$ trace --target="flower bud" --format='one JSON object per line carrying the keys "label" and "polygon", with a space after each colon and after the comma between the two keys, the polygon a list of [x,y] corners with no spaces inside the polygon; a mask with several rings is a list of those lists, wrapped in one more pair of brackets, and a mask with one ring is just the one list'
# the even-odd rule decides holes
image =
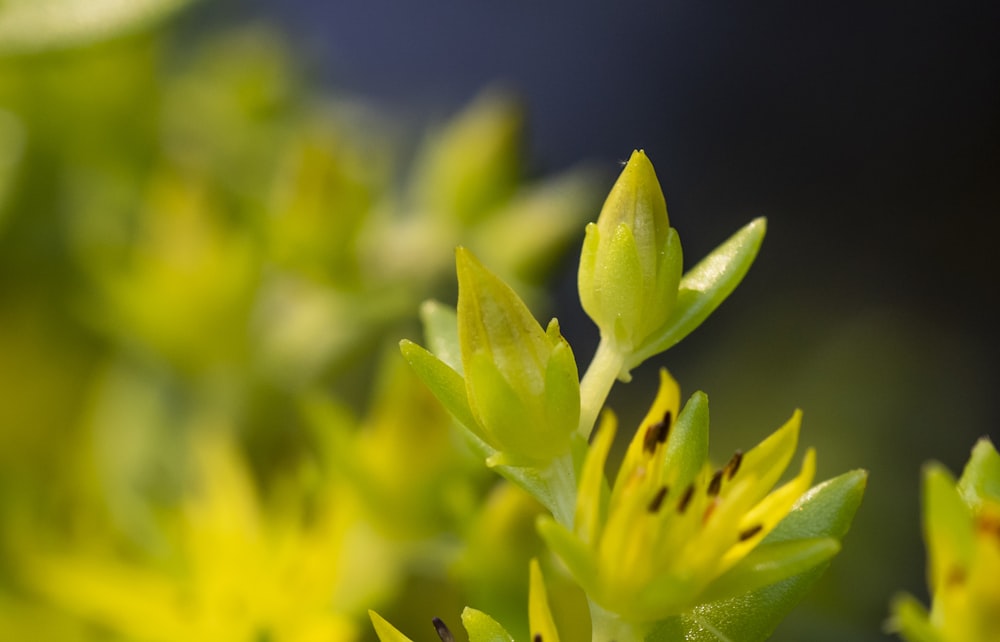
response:
{"label": "flower bud", "polygon": [[472,254],[463,248],[457,250],[457,267],[459,286],[458,309],[458,332],[469,407],[487,442],[513,460],[544,462],[569,451],[569,437],[577,427],[580,405],[578,372],[571,349],[559,331],[558,323],[554,319],[544,331],[513,290],[479,263]]}
{"label": "flower bud", "polygon": [[578,276],[579,292],[583,308],[599,327],[603,337],[614,342],[621,352],[631,352],[667,321],[676,300],[682,265],[682,254],[678,234],[670,227],[664,198],[651,163],[642,150],[634,152],[606,200],[596,223],[587,226]]}

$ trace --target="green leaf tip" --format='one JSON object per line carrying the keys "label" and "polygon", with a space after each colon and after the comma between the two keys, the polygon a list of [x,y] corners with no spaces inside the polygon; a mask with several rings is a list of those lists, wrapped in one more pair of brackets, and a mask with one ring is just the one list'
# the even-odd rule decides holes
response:
{"label": "green leaf tip", "polygon": [[668,349],[683,339],[701,324],[736,288],[749,270],[758,253],[766,232],[766,218],[760,217],[747,224],[700,261],[681,278],[678,291],[671,315],[657,331],[648,337],[645,341],[625,363],[630,370],[652,356]]}

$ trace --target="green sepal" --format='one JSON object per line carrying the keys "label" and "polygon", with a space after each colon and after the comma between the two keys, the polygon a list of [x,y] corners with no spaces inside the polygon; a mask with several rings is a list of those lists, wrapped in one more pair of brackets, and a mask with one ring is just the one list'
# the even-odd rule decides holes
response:
{"label": "green sepal", "polygon": [[765,586],[771,585],[803,572],[833,557],[841,549],[838,540],[828,537],[791,540],[758,546],[734,567],[715,580],[701,597],[706,603],[739,596]]}
{"label": "green sepal", "polygon": [[564,526],[547,515],[540,515],[534,525],[548,548],[561,560],[584,589],[589,591],[598,583],[597,570],[591,550]]}
{"label": "green sepal", "polygon": [[668,476],[662,481],[670,487],[682,489],[693,483],[708,459],[709,445],[709,416],[708,397],[704,392],[698,391],[691,396],[682,409],[673,426],[664,451],[664,463],[663,470],[668,471]]}
{"label": "green sepal", "polygon": [[1000,455],[989,438],[984,437],[977,442],[959,480],[958,489],[966,503],[975,510],[982,504],[984,499],[1000,502]]}
{"label": "green sepal", "polygon": [[433,393],[447,410],[462,424],[483,441],[489,441],[475,418],[468,401],[465,383],[461,375],[421,346],[405,339],[400,342],[401,352],[416,374]]}
{"label": "green sepal", "polygon": [[580,584],[584,590],[590,592],[596,587],[599,580],[590,549],[573,534],[563,526],[550,517],[543,515],[538,517],[536,524],[537,531],[545,542],[549,550],[556,554],[569,570],[571,574]]}
{"label": "green sepal", "polygon": [[[661,622],[647,639],[648,642],[683,640],[687,642],[716,642],[729,639],[750,642],[766,640],[778,625],[804,596],[828,567],[829,562],[823,562],[806,571],[738,597],[700,605],[688,613]],[[854,470],[819,484],[803,495],[792,510],[764,540],[761,546],[807,538],[830,538],[840,542],[846,534],[863,497],[868,473],[863,470]]]}
{"label": "green sepal", "polygon": [[[553,344],[553,349],[546,366],[545,377],[545,410],[547,417],[545,425],[550,427],[569,426],[570,435],[579,422],[580,406],[580,388],[578,371],[574,356],[568,342],[560,335],[557,319],[552,319],[547,330],[547,336]],[[565,428],[555,428],[553,439],[560,440],[564,439]],[[538,439],[546,439],[545,435],[547,431],[539,431]]]}
{"label": "green sepal", "polygon": [[910,594],[900,594],[893,598],[891,609],[892,615],[885,627],[886,633],[896,633],[907,642],[945,642],[931,622],[924,606]]}
{"label": "green sepal", "polygon": [[[524,391],[539,392],[534,388],[541,386],[542,376],[539,366],[546,362],[551,348],[543,330],[523,301],[511,287],[481,264],[468,249],[460,247],[456,249],[456,265],[459,287],[457,311],[458,331],[462,360],[467,369],[474,355],[484,353],[494,362],[504,377]],[[470,387],[475,388],[475,378],[469,377]]]}
{"label": "green sepal", "polygon": [[425,341],[429,347],[429,351],[451,368],[461,375],[463,371],[458,333],[458,325],[456,309],[434,300],[427,300],[421,305],[420,316],[424,330]]}
{"label": "green sepal", "polygon": [[[558,515],[564,513],[564,507],[560,506],[557,500],[557,494],[560,490],[551,488],[554,480],[551,474],[547,476],[546,470],[533,463],[516,459],[509,453],[497,451],[483,441],[469,433],[470,444],[474,451],[485,459],[487,466],[512,483],[520,487],[527,492],[546,508],[551,514]],[[574,479],[578,478],[588,446],[587,442],[577,434],[572,434],[569,446],[574,472]],[[555,472],[548,468],[549,473]]]}
{"label": "green sepal", "polygon": [[600,239],[600,231],[596,223],[591,222],[586,225],[584,240],[582,245],[578,273],[578,291],[582,307],[593,320],[598,323],[594,316],[600,308],[599,297],[599,290],[593,286],[595,277]]}
{"label": "green sepal", "polygon": [[470,449],[484,460],[488,468],[492,470],[508,481],[520,487],[533,497],[552,513],[555,509],[555,500],[549,487],[539,468],[511,458],[508,454],[499,451],[470,431],[465,433]]}
{"label": "green sepal", "polygon": [[614,323],[614,341],[623,348],[632,349],[635,341],[643,338],[638,336],[642,316],[644,287],[644,277],[641,263],[632,231],[628,225],[620,223],[615,230],[602,262],[597,265],[596,284],[599,291],[600,301],[597,321],[602,331],[606,331],[607,324]]}
{"label": "green sepal", "polygon": [[468,634],[470,642],[514,642],[514,638],[498,623],[486,613],[466,606],[461,615],[462,623]]}
{"label": "green sepal", "polygon": [[660,260],[657,270],[657,277],[654,285],[655,289],[650,296],[644,303],[649,309],[653,307],[654,311],[646,314],[648,320],[642,341],[662,326],[670,317],[676,303],[683,271],[683,251],[678,232],[673,228],[668,228],[665,248],[661,253]]}
{"label": "green sepal", "polygon": [[681,280],[676,302],[670,317],[664,325],[635,350],[626,364],[627,369],[633,369],[647,359],[673,346],[685,337],[706,319],[738,285],[748,271],[756,256],[765,235],[766,220],[759,217],[742,228],[685,274]]}
{"label": "green sepal", "polygon": [[540,403],[529,403],[535,400],[522,398],[486,353],[477,353],[467,365],[467,376],[476,380],[475,398],[470,400],[490,442],[505,454],[509,461],[522,461],[526,463],[541,464],[568,451],[569,437],[577,422],[570,424],[564,418],[557,418],[555,423],[549,423],[546,408]]}

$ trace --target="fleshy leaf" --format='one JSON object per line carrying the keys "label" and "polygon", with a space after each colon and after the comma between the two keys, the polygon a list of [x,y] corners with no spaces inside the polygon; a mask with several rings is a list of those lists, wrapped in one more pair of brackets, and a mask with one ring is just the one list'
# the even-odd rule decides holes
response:
{"label": "fleshy leaf", "polygon": [[[804,596],[827,568],[828,563],[821,564],[780,582],[758,589],[739,597],[719,601],[696,607],[692,612],[679,617],[680,626],[672,619],[662,623],[648,640],[667,640],[676,638],[666,637],[681,628],[687,642],[716,642],[720,640],[736,640],[750,642],[767,639],[778,625]],[[761,546],[805,538],[831,538],[840,541],[847,532],[863,497],[867,476],[866,470],[854,470],[813,487],[800,499],[790,513],[765,539]]]}
{"label": "fleshy leaf", "polygon": [[654,333],[635,351],[626,364],[627,369],[633,369],[647,359],[673,346],[685,337],[706,319],[736,287],[747,273],[757,254],[766,230],[766,219],[758,218],[742,228],[685,274],[681,280],[677,300],[670,317],[660,330]]}
{"label": "fleshy leaf", "polygon": [[470,642],[514,642],[514,638],[498,623],[491,617],[483,612],[466,606],[461,615],[463,625],[469,636]]}
{"label": "fleshy leaf", "polygon": [[758,546],[745,557],[742,561],[713,583],[709,589],[702,597],[707,601],[715,601],[745,594],[756,589],[773,584],[805,571],[834,556],[840,549],[839,542],[831,537],[791,540]]}
{"label": "fleshy leaf", "polygon": [[486,437],[482,433],[469,405],[464,380],[458,373],[425,349],[411,341],[403,340],[400,344],[400,349],[404,357],[417,375],[435,395],[452,415],[481,439],[485,441]]}
{"label": "fleshy leaf", "polygon": [[700,390],[692,395],[682,409],[672,429],[673,436],[668,438],[664,455],[664,468],[670,472],[670,476],[664,479],[664,483],[676,488],[683,488],[691,484],[702,469],[708,458],[709,418],[708,397]]}
{"label": "fleshy leaf", "polygon": [[420,316],[424,329],[425,339],[431,352],[443,362],[461,375],[463,374],[461,356],[461,351],[458,336],[458,327],[457,314],[454,308],[433,300],[428,300],[423,303],[420,309]]}

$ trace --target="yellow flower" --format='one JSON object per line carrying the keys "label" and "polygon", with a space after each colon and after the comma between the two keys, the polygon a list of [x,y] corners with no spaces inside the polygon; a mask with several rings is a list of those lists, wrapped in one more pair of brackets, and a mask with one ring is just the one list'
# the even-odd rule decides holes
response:
{"label": "yellow flower", "polygon": [[[370,532],[357,532],[357,507],[346,505],[347,495],[338,487],[323,488],[323,505],[306,519],[304,506],[290,505],[272,513],[265,510],[254,489],[253,480],[228,436],[205,433],[195,444],[201,486],[172,519],[169,557],[158,560],[128,560],[96,550],[96,545],[68,553],[26,554],[23,569],[30,586],[60,607],[120,638],[158,642],[238,642],[267,639],[283,642],[351,642],[358,639],[357,603],[373,601],[392,588],[377,560],[385,558],[382,551],[372,551]],[[349,566],[364,566],[367,576]]]}
{"label": "yellow flower", "polygon": [[934,462],[924,470],[924,532],[928,550],[928,581],[933,597],[930,614],[911,595],[901,595],[894,600],[892,617],[886,628],[913,642],[994,642],[1000,629],[1000,522],[1000,456],[988,439],[983,439],[976,446],[958,484],[946,470]]}
{"label": "yellow flower", "polygon": [[811,538],[761,545],[762,541],[786,515],[811,484],[815,469],[815,452],[807,451],[799,475],[770,493],[787,466],[796,447],[800,423],[800,412],[747,454],[736,453],[725,466],[714,470],[707,461],[708,425],[707,398],[698,392],[679,414],[679,387],[664,369],[657,398],[630,445],[609,493],[602,472],[617,428],[614,415],[606,411],[582,469],[573,532],[550,518],[540,518],[539,529],[551,549],[559,556],[596,605],[628,622],[649,623],[679,614],[699,604],[738,595],[801,572],[833,556],[840,546],[833,538]]}

